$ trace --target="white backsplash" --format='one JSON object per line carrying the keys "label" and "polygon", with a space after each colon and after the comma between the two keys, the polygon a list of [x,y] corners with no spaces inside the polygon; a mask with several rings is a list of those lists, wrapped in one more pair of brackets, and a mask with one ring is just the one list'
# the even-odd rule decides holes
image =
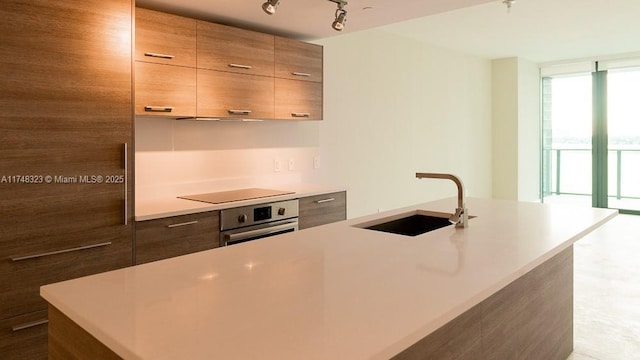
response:
{"label": "white backsplash", "polygon": [[[248,187],[285,187],[290,183],[313,182],[319,177],[320,169],[314,168],[314,158],[319,155],[318,124],[313,122],[223,122],[185,121],[151,118],[137,118],[136,123],[136,198],[145,200],[214,191],[220,191]],[[275,171],[275,160],[280,162],[280,171]],[[293,168],[288,168],[291,160]]]}

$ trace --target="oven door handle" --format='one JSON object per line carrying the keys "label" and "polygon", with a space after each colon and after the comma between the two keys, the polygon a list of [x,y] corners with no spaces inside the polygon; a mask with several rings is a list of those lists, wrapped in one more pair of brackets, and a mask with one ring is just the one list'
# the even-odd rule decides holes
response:
{"label": "oven door handle", "polygon": [[225,234],[224,237],[226,245],[236,242],[248,239],[254,237],[258,237],[288,230],[296,230],[298,225],[298,221],[293,221],[284,224],[272,226],[267,227],[259,229],[246,231],[234,234]]}

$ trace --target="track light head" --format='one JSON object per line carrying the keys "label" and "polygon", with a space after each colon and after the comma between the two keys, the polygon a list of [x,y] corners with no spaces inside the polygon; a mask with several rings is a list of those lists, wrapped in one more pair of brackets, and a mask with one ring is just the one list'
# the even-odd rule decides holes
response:
{"label": "track light head", "polygon": [[334,22],[332,24],[332,28],[337,31],[342,31],[346,22],[346,17],[347,13],[346,10],[341,9],[336,11],[336,14]]}
{"label": "track light head", "polygon": [[347,12],[344,8],[344,7],[347,3],[346,1],[340,0],[328,0],[336,3],[338,8],[335,13],[335,19],[333,23],[332,24],[332,28],[337,31],[342,31],[344,28],[346,21]]}
{"label": "track light head", "polygon": [[262,8],[266,14],[267,13],[268,15],[272,15],[275,13],[280,0],[267,0],[262,4]]}

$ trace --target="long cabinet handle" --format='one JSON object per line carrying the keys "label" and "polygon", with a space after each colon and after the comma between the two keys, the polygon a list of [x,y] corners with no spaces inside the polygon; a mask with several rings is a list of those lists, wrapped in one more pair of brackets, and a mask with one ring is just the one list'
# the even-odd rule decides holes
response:
{"label": "long cabinet handle", "polygon": [[49,252],[36,254],[32,255],[28,255],[9,258],[14,262],[43,257],[60,254],[77,251],[95,248],[108,246],[112,244],[112,242],[105,242],[96,244],[77,247],[60,250]]}
{"label": "long cabinet handle", "polygon": [[231,63],[227,66],[234,68],[247,69],[252,69],[253,67],[254,66],[239,64]]}
{"label": "long cabinet handle", "polygon": [[268,235],[271,234],[284,231],[297,230],[298,228],[298,221],[293,221],[287,223],[254,230],[245,231],[240,233],[234,234],[230,234],[224,235],[225,242],[226,242],[225,246],[240,240],[245,240],[249,238]]}
{"label": "long cabinet handle", "polygon": [[124,161],[124,226],[128,225],[128,143],[124,143],[123,145]]}
{"label": "long cabinet handle", "polygon": [[175,57],[174,55],[158,53],[149,52],[145,52],[144,55],[148,57],[162,58],[165,59],[172,59]]}
{"label": "long cabinet handle", "polygon": [[234,115],[247,115],[251,113],[253,111],[249,110],[243,110],[235,109],[232,109],[228,110],[228,113]]}
{"label": "long cabinet handle", "polygon": [[324,203],[331,202],[335,200],[335,198],[329,198],[325,199],[314,201],[318,204]]}
{"label": "long cabinet handle", "polygon": [[291,74],[295,76],[308,77],[312,76],[311,75],[310,73],[298,72],[292,72]]}
{"label": "long cabinet handle", "polygon": [[181,223],[179,223],[167,225],[168,228],[172,228],[184,226],[193,225],[198,223],[197,219],[196,221],[192,221]]}
{"label": "long cabinet handle", "polygon": [[18,325],[12,327],[12,330],[15,332],[22,330],[23,330],[37,326],[46,324],[48,323],[48,319],[44,318],[45,319],[41,319],[30,322],[25,323]]}
{"label": "long cabinet handle", "polygon": [[175,107],[169,106],[157,106],[147,105],[149,106],[145,106],[144,109],[147,112],[172,112],[174,108]]}
{"label": "long cabinet handle", "polygon": [[310,117],[310,113],[291,113],[291,116],[294,117]]}

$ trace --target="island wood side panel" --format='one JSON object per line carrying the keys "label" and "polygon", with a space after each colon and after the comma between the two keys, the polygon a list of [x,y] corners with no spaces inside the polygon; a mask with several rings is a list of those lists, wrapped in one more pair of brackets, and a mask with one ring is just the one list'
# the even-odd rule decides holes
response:
{"label": "island wood side panel", "polygon": [[82,360],[89,359],[112,360],[121,360],[123,359],[83,329],[53,306],[49,305],[49,338],[48,342],[49,360]]}
{"label": "island wood side panel", "polygon": [[573,245],[521,277],[493,295],[394,357],[393,360],[424,360],[429,359],[472,360],[489,359],[493,360],[516,359],[565,360],[573,350]]}

